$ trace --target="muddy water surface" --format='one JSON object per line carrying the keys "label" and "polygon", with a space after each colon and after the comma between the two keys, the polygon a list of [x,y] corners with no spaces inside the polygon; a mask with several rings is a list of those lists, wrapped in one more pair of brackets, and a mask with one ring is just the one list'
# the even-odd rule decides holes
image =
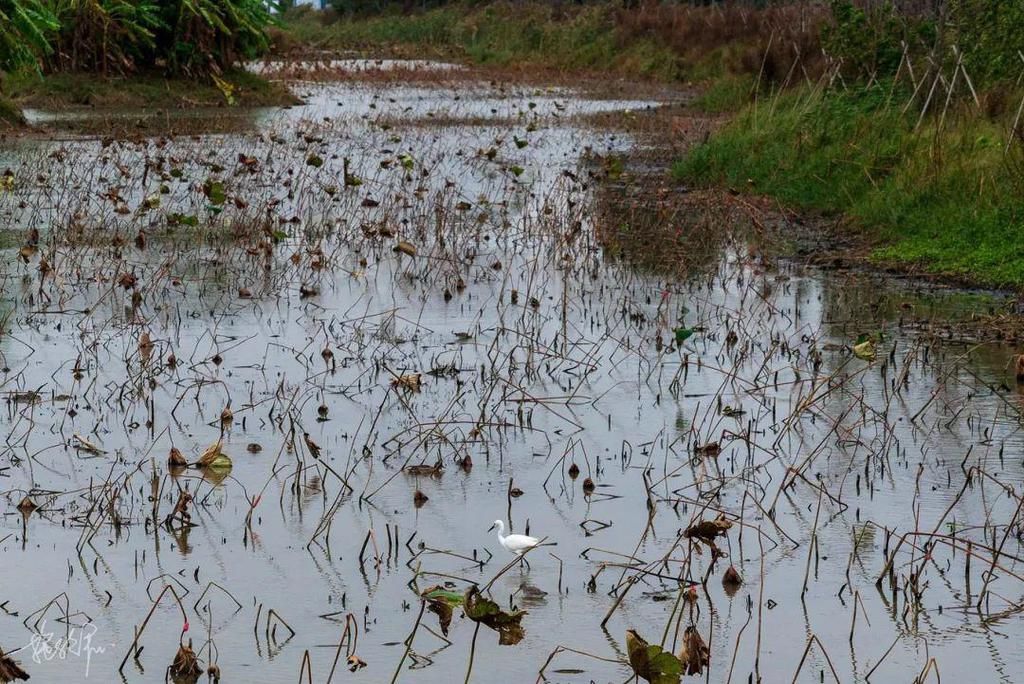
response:
{"label": "muddy water surface", "polygon": [[[624,220],[593,211],[603,174],[593,157],[631,150],[628,132],[588,128],[579,115],[619,110],[625,120],[658,103],[602,100],[563,89],[347,82],[295,84],[307,106],[259,112],[250,133],[125,142],[71,137],[23,140],[0,149],[0,167],[11,171],[0,192],[7,258],[3,290],[4,453],[0,459],[0,646],[40,682],[163,681],[180,642],[192,641],[203,668],[215,661],[228,682],[329,681],[451,681],[532,682],[558,645],[575,650],[557,654],[543,673],[549,682],[621,682],[631,675],[624,648],[627,628],[678,653],[685,628],[694,625],[711,650],[709,681],[865,681],[910,681],[923,672],[955,681],[1021,681],[1021,520],[1022,440],[1008,348],[936,341],[930,333],[991,304],[989,296],[897,285],[866,275],[841,276],[761,261],[720,225],[720,259],[688,277],[651,273],[607,256],[595,237],[596,222]],[[503,608],[525,610],[522,640],[510,646],[454,608],[447,634],[418,593],[436,584],[460,594],[477,583]],[[513,558],[487,530],[494,520],[558,544],[529,552],[529,567],[504,568]],[[168,469],[172,446],[192,462],[219,440],[232,468]],[[732,525],[711,544],[683,532],[720,514]],[[870,336],[875,356],[851,351],[861,334]],[[185,490],[189,523],[170,515]],[[722,586],[730,564],[744,580],[739,587]],[[345,672],[350,654],[367,666]],[[16,509],[26,496],[38,510]]]}

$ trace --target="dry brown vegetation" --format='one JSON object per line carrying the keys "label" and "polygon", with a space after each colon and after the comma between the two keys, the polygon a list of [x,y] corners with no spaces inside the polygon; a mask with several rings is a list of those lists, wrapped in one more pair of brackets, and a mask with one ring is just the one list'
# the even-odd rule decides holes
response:
{"label": "dry brown vegetation", "polygon": [[760,74],[771,83],[783,83],[797,67],[799,76],[816,77],[824,70],[825,60],[821,50],[821,28],[829,19],[828,9],[819,3],[798,2],[777,4],[755,9],[744,2],[705,6],[678,4],[643,3],[638,8],[618,10],[615,15],[615,27],[623,44],[648,38],[671,49],[683,65],[702,65],[710,73]]}

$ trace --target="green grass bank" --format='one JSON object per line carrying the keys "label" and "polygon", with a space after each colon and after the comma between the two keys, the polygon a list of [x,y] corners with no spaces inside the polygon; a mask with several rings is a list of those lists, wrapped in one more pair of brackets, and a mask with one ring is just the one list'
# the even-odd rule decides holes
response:
{"label": "green grass bank", "polygon": [[518,6],[494,4],[473,8],[458,5],[439,8],[411,15],[391,14],[323,23],[310,13],[302,13],[284,25],[296,44],[315,48],[364,51],[368,54],[395,53],[413,56],[455,58],[479,65],[570,70],[600,70],[618,74],[635,74],[659,80],[671,80],[680,77],[680,64],[672,50],[649,39],[640,39],[627,44],[616,33],[610,7],[596,5],[565,15],[549,5],[529,4]]}
{"label": "green grass bank", "polygon": [[1020,140],[1008,140],[1012,120],[1005,113],[992,116],[978,111],[972,102],[955,103],[945,114],[920,118],[917,106],[906,107],[905,97],[894,95],[885,83],[871,88],[827,93],[803,88],[744,107],[731,123],[673,167],[674,177],[690,183],[727,186],[738,190],[772,196],[791,208],[844,216],[849,227],[858,228],[874,238],[871,259],[991,286],[1024,289],[1024,154]]}
{"label": "green grass bank", "polygon": [[771,77],[787,58],[792,45],[801,45],[812,55],[823,13],[808,14],[807,6],[785,3],[758,8],[748,3],[702,6],[683,4],[649,4],[627,9],[618,1],[581,5],[532,1],[512,2],[500,1],[483,3],[457,2],[405,14],[396,9],[373,14],[353,16],[299,9],[286,14],[274,39],[279,49],[291,47],[362,52],[369,56],[389,55],[454,58],[476,65],[593,72],[660,81],[699,80],[731,73],[755,73],[761,68],[764,54],[770,54],[767,76]]}

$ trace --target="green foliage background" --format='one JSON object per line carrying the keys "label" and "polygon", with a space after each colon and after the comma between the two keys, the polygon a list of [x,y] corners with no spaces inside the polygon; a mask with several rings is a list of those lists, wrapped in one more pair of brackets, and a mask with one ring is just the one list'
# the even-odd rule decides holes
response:
{"label": "green foliage background", "polygon": [[261,0],[0,0],[0,71],[11,71],[26,67],[54,71],[83,71],[126,74],[142,69],[156,69],[177,75],[204,76],[218,73],[240,59],[254,57],[269,46],[266,30],[272,21],[272,4]]}

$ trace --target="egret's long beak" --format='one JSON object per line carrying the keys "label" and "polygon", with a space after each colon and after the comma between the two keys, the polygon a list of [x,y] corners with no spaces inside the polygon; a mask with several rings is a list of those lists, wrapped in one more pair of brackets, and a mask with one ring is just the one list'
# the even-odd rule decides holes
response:
{"label": "egret's long beak", "polygon": [[490,528],[486,531],[490,532],[494,530],[495,529],[495,525],[493,523]]}

